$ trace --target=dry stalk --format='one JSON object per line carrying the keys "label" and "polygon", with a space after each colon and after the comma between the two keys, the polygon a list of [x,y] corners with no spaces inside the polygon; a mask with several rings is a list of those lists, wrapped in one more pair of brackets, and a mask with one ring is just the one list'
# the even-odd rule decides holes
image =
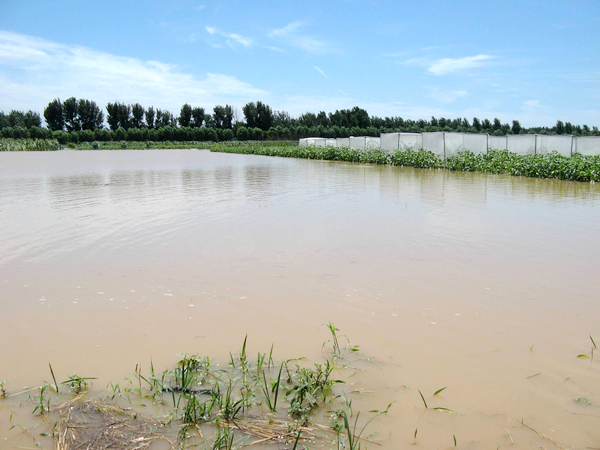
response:
{"label": "dry stalk", "polygon": [[546,435],[536,430],[530,426],[526,424],[525,424],[523,420],[520,421],[520,423],[534,432],[544,439],[547,440],[555,445],[562,450],[568,450],[563,447],[554,441],[553,439]]}

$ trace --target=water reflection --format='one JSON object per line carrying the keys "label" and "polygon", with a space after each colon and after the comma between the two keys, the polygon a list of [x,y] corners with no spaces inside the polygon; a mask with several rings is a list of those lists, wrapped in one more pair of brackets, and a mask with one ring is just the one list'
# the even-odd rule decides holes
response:
{"label": "water reflection", "polygon": [[[295,217],[295,222],[286,224],[290,233],[319,222],[340,228],[350,224],[366,235],[383,233],[368,228],[375,225],[388,233],[387,227],[401,227],[404,235],[416,242],[428,230],[432,236],[457,242],[487,242],[490,246],[490,230],[502,235],[516,223],[551,218],[552,227],[564,228],[564,234],[579,229],[597,218],[596,210],[585,207],[600,204],[600,185],[475,173],[465,173],[407,168],[182,151],[149,151],[145,152],[75,152],[39,154],[26,158],[19,154],[2,154],[0,204],[6,239],[0,248],[6,260],[20,256],[34,259],[61,252],[52,245],[59,242],[62,250],[90,244],[99,236],[116,239],[123,246],[136,242],[159,243],[170,231],[179,233],[181,242],[211,221],[222,226],[234,216],[238,222],[257,227],[265,220],[277,220],[283,224]],[[568,208],[570,217],[558,216],[552,211],[557,207]],[[66,245],[63,241],[65,235],[72,236]],[[486,210],[489,216],[481,216],[480,210]],[[46,229],[41,231],[41,216]],[[433,240],[427,245],[440,245]]]}
{"label": "water reflection", "polygon": [[[269,166],[249,166],[244,169],[244,193],[248,199],[261,201],[266,199],[275,194],[273,179],[276,176],[273,172],[273,168]],[[283,183],[287,177],[281,177],[277,188],[280,192],[284,192],[287,188]]]}

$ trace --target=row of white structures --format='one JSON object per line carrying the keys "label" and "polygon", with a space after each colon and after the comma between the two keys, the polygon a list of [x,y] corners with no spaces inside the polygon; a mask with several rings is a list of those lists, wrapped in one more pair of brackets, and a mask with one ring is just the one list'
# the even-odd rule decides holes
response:
{"label": "row of white structures", "polygon": [[505,150],[522,155],[535,154],[546,154],[556,151],[562,155],[570,157],[575,153],[579,153],[583,155],[600,155],[600,137],[579,137],[560,135],[539,135],[535,134],[519,135],[493,136],[486,134],[476,134],[449,132],[426,132],[422,133],[383,133],[378,137],[326,138],[308,138],[300,139],[299,145],[323,147],[330,146],[361,150],[374,149],[382,149],[390,152],[409,149],[417,150],[424,149],[431,151],[439,157],[444,158],[452,157],[461,151],[469,151],[475,154],[486,153],[490,150]]}

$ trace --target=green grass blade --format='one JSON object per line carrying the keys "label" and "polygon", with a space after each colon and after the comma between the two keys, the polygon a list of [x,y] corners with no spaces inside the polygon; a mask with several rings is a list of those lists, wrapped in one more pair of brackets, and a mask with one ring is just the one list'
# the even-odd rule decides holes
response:
{"label": "green grass blade", "polygon": [[446,413],[456,414],[456,412],[450,409],[442,407],[436,407],[432,409],[442,412],[448,412]]}
{"label": "green grass blade", "polygon": [[51,365],[49,362],[49,366],[50,370],[55,386],[55,388],[58,395],[59,393],[58,384],[54,373]]}
{"label": "green grass blade", "polygon": [[426,409],[428,409],[428,406],[425,400],[423,395],[419,389],[418,391],[421,397]]}
{"label": "green grass blade", "polygon": [[446,389],[448,388],[446,387],[444,387],[436,391],[433,395],[436,396],[440,393]]}

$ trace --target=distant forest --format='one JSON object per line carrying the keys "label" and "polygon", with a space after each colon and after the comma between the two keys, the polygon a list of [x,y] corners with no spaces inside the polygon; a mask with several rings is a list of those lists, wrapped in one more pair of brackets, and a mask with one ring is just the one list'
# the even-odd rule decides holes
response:
{"label": "distant forest", "polygon": [[242,107],[243,117],[237,117],[236,109],[230,105],[215,105],[212,114],[206,112],[204,108],[183,104],[177,118],[169,111],[140,105],[115,102],[106,104],[106,113],[93,101],[71,97],[63,102],[59,99],[52,100],[44,110],[45,128],[38,112],[13,110],[8,113],[0,112],[0,136],[5,138],[26,139],[57,139],[61,144],[94,141],[174,141],[283,140],[294,140],[306,137],[323,137],[378,136],[383,132],[430,132],[439,131],[479,133],[494,135],[521,134],[550,134],[584,136],[600,136],[599,128],[559,121],[552,127],[523,127],[518,120],[513,120],[511,124],[503,123],[498,119],[437,118],[414,120],[392,117],[371,116],[362,108],[343,109],[328,113],[322,111],[317,114],[307,112],[293,119],[287,111],[277,111],[260,101],[248,103]]}

